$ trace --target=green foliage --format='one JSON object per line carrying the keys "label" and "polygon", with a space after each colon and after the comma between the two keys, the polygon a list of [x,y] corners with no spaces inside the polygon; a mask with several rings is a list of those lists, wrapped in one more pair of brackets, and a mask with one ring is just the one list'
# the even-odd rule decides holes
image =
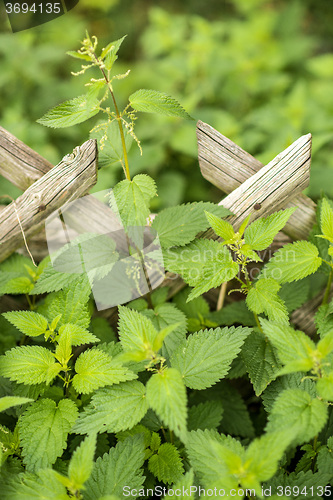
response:
{"label": "green foliage", "polygon": [[[187,95],[184,102],[192,115],[211,123],[266,161],[313,123],[319,137],[313,156],[328,148],[328,135],[322,129],[331,109],[328,58],[312,54],[295,19],[302,19],[302,7],[275,5],[267,10],[263,0],[248,2],[231,2],[227,17],[210,23],[199,16],[170,14],[157,7],[151,9],[138,52],[144,54],[146,64],[134,68],[134,83],[143,88],[135,90],[117,55],[125,36],[98,49],[97,39],[86,34],[80,50],[68,53],[83,64],[72,90],[80,97],[68,97],[67,87],[55,92],[54,101],[61,102],[38,121],[48,126],[32,144],[45,145],[53,127],[58,129],[48,143],[66,148],[74,142],[81,143],[89,134],[84,122],[101,112],[104,119],[92,120],[90,136],[98,140],[101,167],[98,188],[113,187],[109,201],[130,242],[137,227],[150,226],[160,240],[166,269],[181,275],[192,290],[182,290],[169,302],[174,290],[163,287],[105,314],[94,310],[90,284],[93,273],[88,269],[88,277],[74,262],[79,245],[70,243],[58,256],[67,271],[57,272],[46,258],[36,269],[28,258],[16,253],[0,265],[0,295],[8,294],[12,310],[5,312],[0,321],[0,410],[0,464],[2,468],[0,487],[5,499],[41,498],[99,500],[150,496],[144,490],[159,485],[181,489],[196,486],[208,488],[250,488],[261,499],[261,488],[274,487],[272,498],[285,498],[276,486],[311,488],[332,483],[333,311],[330,295],[333,264],[333,203],[326,197],[318,202],[317,223],[308,240],[287,244],[268,259],[271,244],[295,209],[282,210],[251,222],[251,213],[236,231],[227,219],[231,212],[208,200],[213,192],[195,185],[198,172],[186,155],[196,156],[194,126],[189,122],[181,125],[177,117],[190,118],[186,110],[164,90],[168,84],[175,95]],[[318,292],[326,279],[326,290],[316,316],[317,335],[310,336],[289,324],[299,321],[289,314]],[[111,255],[113,266],[121,251],[103,234],[96,244],[88,241],[87,250],[101,268]],[[51,80],[41,105],[25,98],[24,108],[36,118],[49,106]],[[31,83],[35,82],[40,54],[26,55],[27,61],[19,80],[26,83],[29,63]],[[210,227],[223,242],[196,237]],[[305,79],[309,73],[318,98],[310,100]],[[78,87],[87,71],[100,71],[86,82],[85,95]],[[72,22],[64,36],[82,37]],[[223,41],[225,65],[215,65]],[[258,78],[239,78],[240,69],[252,75],[260,68]],[[203,294],[221,285],[217,308],[214,293]],[[19,42],[11,41],[12,54],[19,54]],[[116,184],[120,165],[126,177]],[[278,45],[283,38],[283,57],[279,56]],[[253,280],[253,263],[261,273]],[[136,122],[139,111],[144,111],[142,122]],[[13,123],[19,122],[13,105]],[[61,128],[83,123],[73,130]],[[148,90],[155,84],[164,91]],[[239,76],[236,82],[228,77],[233,73]],[[139,147],[129,150],[133,139]],[[100,10],[102,1],[90,8]]]}

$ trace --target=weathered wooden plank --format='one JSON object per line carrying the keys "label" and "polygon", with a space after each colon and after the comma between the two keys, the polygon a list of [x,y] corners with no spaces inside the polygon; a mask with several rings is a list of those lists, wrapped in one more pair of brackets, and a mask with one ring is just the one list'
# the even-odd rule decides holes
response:
{"label": "weathered wooden plank", "polygon": [[[226,218],[237,230],[249,214],[252,214],[251,222],[260,217],[265,216],[280,209],[309,184],[309,172],[311,153],[311,135],[303,136],[275,158],[267,165],[259,170],[219,203],[235,214]],[[175,274],[167,273],[162,286],[169,286],[169,299],[185,286],[181,278]],[[102,314],[113,323],[117,316],[116,308],[111,308]],[[210,229],[201,234],[200,237],[218,239],[215,233]],[[262,204],[260,210],[253,210],[256,203]]]}
{"label": "weathered wooden plank", "polygon": [[32,185],[14,202],[1,211],[0,230],[0,261],[4,260],[15,250],[23,245],[22,229],[27,238],[39,230],[49,215],[67,203],[83,195],[97,182],[97,147],[96,140],[88,140],[81,146],[76,148],[71,155],[66,155],[58,165],[54,167]]}
{"label": "weathered wooden plank", "polygon": [[32,184],[51,169],[54,166],[44,158],[2,127],[0,127],[0,174],[10,181],[13,184],[24,191]]}
{"label": "weathered wooden plank", "polygon": [[[197,125],[198,153],[199,164],[203,177],[223,191],[228,194],[236,189],[250,177],[263,168],[263,164],[229,139],[221,134],[209,125],[203,122],[199,121]],[[282,231],[293,239],[307,239],[315,220],[315,211],[316,205],[311,199],[302,194],[300,194],[281,208],[296,206],[299,207],[291,217]],[[309,138],[311,150],[311,134],[303,137]],[[296,140],[293,147],[299,147]]]}

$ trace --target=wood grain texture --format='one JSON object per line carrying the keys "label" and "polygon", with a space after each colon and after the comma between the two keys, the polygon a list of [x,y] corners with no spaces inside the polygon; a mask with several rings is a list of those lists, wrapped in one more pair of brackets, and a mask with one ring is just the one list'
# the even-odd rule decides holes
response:
{"label": "wood grain texture", "polygon": [[97,147],[96,140],[88,140],[81,146],[76,148],[71,155],[66,155],[58,165],[54,167],[33,184],[14,202],[1,211],[0,226],[0,261],[4,260],[15,250],[23,245],[23,237],[18,218],[27,238],[40,230],[47,217],[65,204],[83,195],[97,182]]}
{"label": "wood grain texture", "polygon": [[10,181],[13,184],[23,191],[32,185],[36,181],[50,170],[54,166],[44,158],[2,127],[0,127],[0,174]]}
{"label": "wood grain texture", "polygon": [[[199,164],[203,177],[220,189],[228,194],[235,190],[247,180],[254,175],[264,167],[262,163],[206,123],[199,121],[197,125],[198,154]],[[300,194],[280,207],[285,208],[297,206],[298,208],[290,218],[283,230],[283,232],[295,240],[302,239],[307,239],[310,231],[315,221],[315,212],[316,204],[309,198],[302,194]],[[306,168],[310,169],[311,153],[311,135],[303,136],[305,142],[309,141],[310,151],[304,151],[306,158],[304,157],[308,164]],[[296,154],[302,138],[300,138],[291,145]],[[273,161],[279,161],[280,154],[268,165],[273,166]],[[289,182],[282,172],[281,181]],[[276,175],[281,175],[278,171]]]}

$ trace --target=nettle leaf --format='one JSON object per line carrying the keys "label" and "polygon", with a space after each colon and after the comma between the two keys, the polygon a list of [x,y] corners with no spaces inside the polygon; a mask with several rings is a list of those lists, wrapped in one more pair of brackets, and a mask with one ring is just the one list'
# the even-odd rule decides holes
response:
{"label": "nettle leaf", "polygon": [[0,272],[0,295],[7,294],[28,294],[34,287],[34,285],[29,277],[21,276],[21,273],[7,272]]}
{"label": "nettle leaf", "polygon": [[333,211],[327,199],[323,198],[321,205],[320,214],[320,224],[321,230],[324,236],[332,243],[333,243]]}
{"label": "nettle leaf", "polygon": [[317,397],[316,389],[316,385],[314,381],[308,378],[305,378],[303,373],[299,372],[281,376],[272,382],[267,388],[261,396],[266,412],[269,413],[272,411],[273,405],[276,399],[284,390],[289,389],[299,389],[305,391],[313,398]]}
{"label": "nettle leaf", "polygon": [[187,492],[180,496],[177,498],[184,499],[186,498],[194,500],[195,496],[195,489],[191,488],[194,484],[194,476],[193,471],[191,468],[186,474],[179,479],[176,483],[172,485],[170,493],[167,493],[164,498],[174,498],[174,492],[178,490],[182,492]]}
{"label": "nettle leaf", "polygon": [[252,438],[255,434],[253,424],[246,405],[240,393],[226,381],[221,381],[218,388],[223,408],[223,411],[221,427],[223,432],[227,434],[231,434],[237,436]]}
{"label": "nettle leaf", "polygon": [[51,109],[41,118],[36,121],[45,126],[56,128],[60,128],[69,127],[83,122],[96,115],[99,111],[99,101],[96,99],[91,99],[86,95],[82,95],[66,101]]}
{"label": "nettle leaf", "polygon": [[276,399],[271,412],[268,416],[268,423],[266,427],[266,432],[284,431],[293,433],[294,440],[294,444],[303,444],[313,438],[318,434],[325,424],[328,416],[327,405],[316,397],[311,397],[309,393],[300,389],[289,389],[282,392]]}
{"label": "nettle leaf", "polygon": [[236,276],[239,269],[237,263],[233,261],[231,254],[225,246],[217,241],[204,239],[200,239],[191,243],[186,247],[177,249],[167,250],[164,254],[165,265],[169,271],[180,274],[186,283],[195,288],[191,292],[188,297],[188,301],[203,294],[205,292],[220,285],[222,283],[230,280]]}
{"label": "nettle leaf", "polygon": [[61,369],[61,365],[55,361],[54,357],[50,350],[44,347],[38,346],[20,346],[12,349],[6,352],[6,354],[0,358],[0,375],[9,378],[10,380],[25,384],[32,385],[44,382],[48,384],[54,379]]}
{"label": "nettle leaf", "polygon": [[241,444],[229,436],[220,435],[217,431],[207,430],[198,430],[189,432],[186,447],[190,463],[194,470],[196,475],[201,483],[208,488],[212,486],[222,487],[226,490],[237,487],[237,483],[228,471],[225,462],[215,451],[215,445],[221,444],[225,444],[236,452],[242,449]]}
{"label": "nettle leaf", "polygon": [[89,404],[80,415],[72,431],[81,434],[96,432],[119,432],[131,428],[139,422],[144,416],[148,408],[145,392],[145,386],[140,382],[136,381],[122,382],[118,385],[97,390],[94,394]]}
{"label": "nettle leaf", "polygon": [[319,396],[326,400],[327,401],[333,401],[333,372],[331,372],[331,373],[323,375],[317,382],[317,389]]}
{"label": "nettle leaf", "polygon": [[249,335],[250,329],[241,327],[221,328],[200,331],[188,336],[186,342],[179,345],[172,357],[170,365],[181,373],[187,387],[200,390],[210,387],[227,374],[232,361],[240,351],[245,339]]}
{"label": "nettle leaf", "polygon": [[22,447],[23,460],[26,465],[28,471],[34,472],[42,468],[46,468],[54,464],[57,458],[61,456],[66,446],[67,436],[71,429],[78,415],[78,411],[74,402],[68,399],[61,400],[57,406],[53,400],[47,399],[42,399],[31,404],[25,412],[19,418],[18,425],[20,440]]}
{"label": "nettle leaf", "polygon": [[158,449],[157,453],[152,455],[149,459],[148,464],[148,469],[158,480],[168,484],[172,483],[180,478],[184,471],[183,465],[180,456],[178,449],[174,445],[170,443],[163,443]]}
{"label": "nettle leaf", "polygon": [[206,401],[194,406],[189,408],[188,417],[188,430],[207,429],[212,429],[217,428],[220,424],[222,420],[223,408],[221,402],[217,400],[213,401]]}
{"label": "nettle leaf", "polygon": [[299,280],[304,278],[309,275],[314,273],[320,266],[322,262],[321,258],[318,255],[318,249],[312,243],[305,241],[298,241],[296,242],[285,245],[277,251],[266,265],[262,272],[264,278],[272,278],[281,284]]}
{"label": "nettle leaf", "polygon": [[57,271],[50,262],[47,267],[43,271],[37,281],[32,291],[31,290],[31,295],[43,294],[44,293],[56,292],[73,284],[80,276],[76,273],[69,273]]}
{"label": "nettle leaf", "polygon": [[143,475],[142,467],[145,459],[145,448],[143,434],[130,437],[123,441],[118,443],[115,447],[110,449],[109,453],[97,458],[91,476],[85,484],[84,496],[85,500],[94,500],[99,499],[104,495],[114,495],[122,498],[126,492],[135,489],[139,490],[142,486],[145,479]]}
{"label": "nettle leaf", "polygon": [[305,279],[295,282],[283,284],[278,293],[279,296],[283,301],[289,313],[300,307],[309,299],[310,285],[310,278],[305,278]]}
{"label": "nettle leaf", "polygon": [[269,339],[277,351],[278,356],[280,360],[286,366],[279,372],[285,374],[300,371],[308,371],[314,366],[314,360],[312,354],[316,349],[314,342],[304,333],[300,331],[296,331],[288,325],[278,324],[266,320],[261,318],[260,320],[264,333]]}
{"label": "nettle leaf", "polygon": [[256,395],[259,396],[264,391],[268,384],[278,376],[278,372],[282,368],[282,364],[278,358],[276,350],[261,332],[253,332],[245,341],[241,354]]}
{"label": "nettle leaf", "polygon": [[59,480],[59,475],[55,470],[49,469],[41,469],[37,471],[36,476],[30,473],[22,474],[15,474],[11,480],[6,483],[6,493],[4,498],[12,500],[62,500],[68,499],[66,488]]}
{"label": "nettle leaf", "polygon": [[235,236],[235,232],[232,225],[228,222],[223,220],[212,213],[205,210],[205,214],[208,222],[216,234],[222,238],[227,241],[231,239]]}
{"label": "nettle leaf", "polygon": [[82,489],[83,485],[89,478],[93,469],[94,463],[94,458],[96,446],[96,434],[91,434],[85,438],[83,442],[75,449],[69,463],[68,470],[68,475],[72,489],[75,491]]}
{"label": "nettle leaf", "polygon": [[180,104],[173,98],[162,92],[146,89],[140,89],[129,96],[129,101],[133,109],[137,111],[160,114],[163,115],[181,117],[187,119],[192,119]]}
{"label": "nettle leaf", "polygon": [[155,374],[148,381],[146,386],[147,396],[147,400],[149,407],[153,409],[159,417],[169,429],[173,430],[178,437],[185,443],[186,438],[187,400],[185,386],[179,371],[173,368],[167,368],[163,371]]}
{"label": "nettle leaf", "polygon": [[156,195],[156,185],[153,179],[147,175],[143,174],[136,175],[131,181],[126,179],[116,184],[110,196],[110,205],[113,210],[118,213],[125,228],[129,226],[145,226],[150,212],[149,207],[150,200]]}
{"label": "nettle leaf", "polygon": [[71,345],[76,346],[84,344],[87,344],[99,342],[99,338],[94,335],[87,330],[75,324],[67,323],[59,328],[58,335],[59,335],[58,342],[63,335],[69,336]]}
{"label": "nettle leaf", "polygon": [[223,207],[209,202],[194,202],[164,209],[153,219],[152,227],[157,231],[162,248],[166,249],[175,246],[182,246],[191,242],[199,232],[207,229],[209,225],[205,216],[205,210],[209,210],[220,217],[224,217],[232,213]]}
{"label": "nettle leaf", "polygon": [[59,315],[61,315],[58,325],[59,327],[68,323],[74,324],[86,329],[89,327],[90,320],[90,316],[87,305],[91,292],[89,282],[85,276],[83,276],[75,281],[70,287],[54,294],[50,294],[47,298],[49,302],[47,306],[47,316],[52,319]]}
{"label": "nettle leaf", "polygon": [[260,278],[249,291],[246,298],[246,304],[250,310],[258,314],[265,313],[270,320],[288,323],[288,312],[283,300],[279,297],[277,293],[280,288],[279,283],[271,278]]}
{"label": "nettle leaf", "polygon": [[126,37],[128,35],[126,35],[121,38],[115,41],[110,43],[104,48],[103,49],[100,56],[104,61],[104,63],[106,70],[110,71],[111,70],[114,63],[117,59],[118,58],[117,53],[123,41]]}
{"label": "nettle leaf", "polygon": [[22,405],[33,401],[33,399],[28,398],[24,397],[14,396],[5,396],[0,398],[0,412],[4,411],[15,406]]}
{"label": "nettle leaf", "polygon": [[145,352],[148,348],[152,346],[158,334],[151,321],[147,317],[140,313],[127,307],[119,306],[119,338],[122,346],[125,351],[140,351]]}
{"label": "nettle leaf", "polygon": [[48,327],[47,319],[40,314],[32,311],[13,311],[2,314],[4,317],[24,334],[32,337],[36,337],[45,333]]}
{"label": "nettle leaf", "polygon": [[158,331],[175,324],[179,325],[170,333],[165,337],[162,348],[162,355],[168,359],[169,359],[177,346],[186,338],[187,324],[186,316],[173,304],[166,303],[155,306],[154,310],[148,308],[141,313],[149,318],[154,326]]}
{"label": "nettle leaf", "polygon": [[[97,140],[99,148],[98,161],[98,165],[99,169],[104,168],[108,168],[123,161],[124,152],[123,151],[121,138],[118,124],[116,120],[104,123],[99,121],[91,132],[89,138]],[[124,130],[126,150],[128,153],[134,140],[129,133]]]}
{"label": "nettle leaf", "polygon": [[285,210],[281,210],[266,217],[258,219],[249,225],[244,232],[245,243],[249,245],[254,250],[258,251],[266,249],[272,242],[277,233],[283,228],[292,214],[296,210],[296,206]]}
{"label": "nettle leaf", "polygon": [[75,368],[76,374],[73,378],[72,382],[75,389],[78,393],[88,394],[99,388],[109,385],[117,384],[137,378],[137,375],[126,368],[112,361],[111,357],[99,349],[89,349],[82,353],[78,358],[75,364]]}

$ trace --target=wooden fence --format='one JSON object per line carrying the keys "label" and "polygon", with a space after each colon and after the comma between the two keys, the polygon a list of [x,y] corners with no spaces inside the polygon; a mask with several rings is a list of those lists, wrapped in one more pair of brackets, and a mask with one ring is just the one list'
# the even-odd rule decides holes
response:
{"label": "wooden fence", "polygon": [[[311,134],[303,136],[265,166],[248,153],[207,124],[199,121],[197,125],[198,153],[199,164],[203,176],[227,195],[220,203],[234,213],[227,219],[237,229],[248,215],[252,214],[251,221],[291,205],[298,207],[283,230],[286,236],[281,241],[285,242],[301,239],[307,239],[315,218],[315,203],[301,192],[309,185],[311,154]],[[33,254],[39,259],[46,255],[45,235],[41,229],[47,216],[65,204],[87,193],[97,180],[97,154],[96,141],[89,140],[62,159],[60,163],[54,167],[47,161],[12,135],[0,127],[0,173],[25,192],[19,198],[0,210],[0,262],[24,244],[23,233],[25,234]],[[99,214],[94,219],[94,232],[106,233],[109,222],[109,216],[104,214],[105,206],[93,197],[89,197],[88,201],[82,205],[72,223],[90,227],[92,214]],[[292,320],[302,329],[310,334],[314,331],[313,316],[311,312],[321,300],[320,295],[292,314]],[[168,272],[162,286],[169,286],[169,296],[172,296],[184,286],[183,280]],[[116,308],[111,308],[103,313],[113,322],[116,316]],[[199,235],[200,237],[217,238],[211,229]],[[13,308],[13,301],[9,298],[8,307]]]}

